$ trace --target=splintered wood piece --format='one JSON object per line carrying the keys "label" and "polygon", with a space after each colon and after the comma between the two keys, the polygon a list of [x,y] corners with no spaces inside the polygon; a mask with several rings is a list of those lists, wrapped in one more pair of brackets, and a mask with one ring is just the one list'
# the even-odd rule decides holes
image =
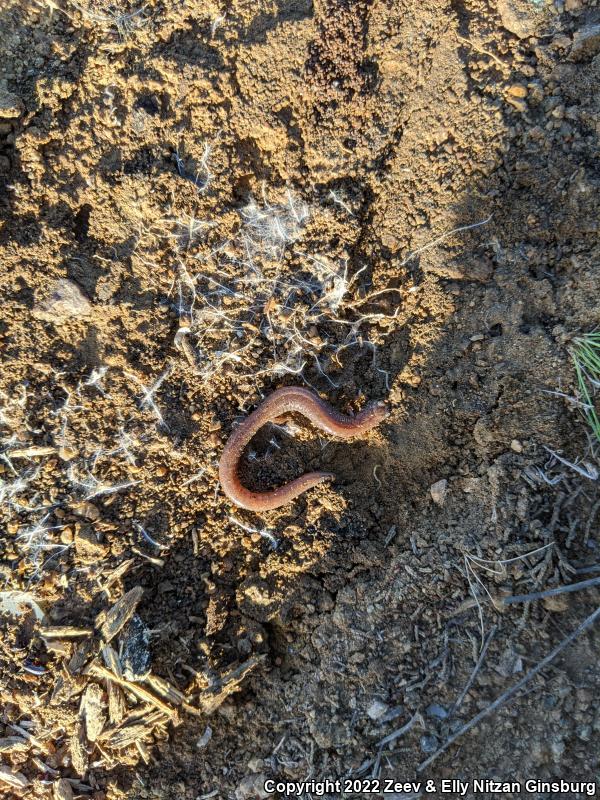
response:
{"label": "splintered wood piece", "polygon": [[60,703],[62,698],[61,697],[65,688],[65,679],[63,675],[59,675],[55,681],[50,698],[50,705],[56,705]]}
{"label": "splintered wood piece", "polygon": [[50,705],[56,705],[64,702],[68,702],[73,698],[81,694],[86,685],[86,680],[80,675],[72,675],[65,666],[60,673],[62,674],[57,675],[50,698]]}
{"label": "splintered wood piece", "polygon": [[66,640],[50,639],[45,639],[46,649],[59,658],[67,659],[72,655],[73,645],[70,641]]}
{"label": "splintered wood piece", "polygon": [[132,617],[143,595],[143,590],[141,586],[136,586],[128,592],[119,600],[106,612],[101,612],[96,619],[96,625],[105,643],[109,643],[122,629]]}
{"label": "splintered wood piece", "polygon": [[88,768],[88,755],[86,747],[84,724],[82,720],[80,720],[70,740],[70,747],[71,759],[73,768],[78,775],[84,776]]}
{"label": "splintered wood piece", "polygon": [[171,720],[166,715],[150,706],[146,706],[146,713],[132,712],[117,729],[107,730],[102,735],[103,745],[113,748],[121,749],[148,738],[157,728],[165,726]]}
{"label": "splintered wood piece", "polygon": [[29,785],[29,781],[22,773],[12,770],[7,767],[0,765],[0,781],[16,789],[25,789]]}
{"label": "splintered wood piece", "polygon": [[135,559],[128,559],[123,562],[115,569],[112,572],[101,587],[101,591],[105,592],[116,582],[124,576],[135,563]]}
{"label": "splintered wood piece", "polygon": [[90,683],[86,688],[81,700],[80,711],[80,715],[85,723],[86,734],[88,741],[95,742],[100,735],[106,722],[106,718],[104,698],[102,689],[96,683]]}
{"label": "splintered wood piece", "polygon": [[68,671],[72,676],[80,673],[89,658],[92,651],[92,641],[87,639],[78,644],[74,651],[72,656],[67,666]]}
{"label": "splintered wood piece", "polygon": [[134,694],[139,698],[153,705],[172,718],[177,718],[178,715],[176,710],[171,708],[159,698],[154,695],[143,687],[122,677],[116,675],[95,661],[86,668],[86,673],[94,677],[102,679],[108,679],[113,681]]}
{"label": "splintered wood piece", "polygon": [[106,667],[112,672],[119,677],[122,677],[123,673],[121,663],[118,655],[115,649],[111,645],[107,645],[102,648],[102,654]]}
{"label": "splintered wood piece", "polygon": [[138,751],[142,759],[146,764],[150,764],[150,751],[148,747],[144,743],[139,740],[136,740],[135,744]]}
{"label": "splintered wood piece", "polygon": [[112,725],[119,725],[127,711],[127,705],[124,693],[120,687],[115,682],[108,680],[107,683],[108,698],[109,718]]}
{"label": "splintered wood piece", "polygon": [[119,730],[123,730],[137,725],[141,725],[147,728],[154,728],[159,725],[164,725],[171,721],[169,717],[149,703],[130,711],[122,721],[120,725],[114,728],[104,730],[100,738],[101,743],[107,743],[115,734]]}
{"label": "splintered wood piece", "polygon": [[7,454],[9,458],[38,458],[53,455],[58,452],[58,448],[51,446],[32,446],[25,448],[21,448],[10,450]]}
{"label": "splintered wood piece", "polygon": [[73,790],[71,784],[68,780],[63,778],[56,781],[53,785],[53,800],[73,800]]}
{"label": "splintered wood piece", "polygon": [[9,727],[21,736],[27,740],[35,747],[42,752],[48,754],[51,752],[51,748],[46,744],[37,738],[27,730],[18,724],[9,723]]}
{"label": "splintered wood piece", "polygon": [[46,626],[41,628],[40,632],[44,639],[48,640],[59,639],[57,640],[64,639],[81,638],[91,636],[93,632],[90,628],[85,628],[70,626]]}
{"label": "splintered wood piece", "polygon": [[152,729],[142,724],[131,725],[116,731],[107,743],[110,748],[121,749],[128,747],[138,741],[147,737],[152,733]]}
{"label": "splintered wood piece", "polygon": [[31,761],[36,768],[42,773],[47,774],[53,776],[58,776],[58,771],[51,767],[37,756],[32,756]]}
{"label": "splintered wood piece", "polygon": [[[109,718],[112,725],[119,725],[127,713],[127,705],[124,692],[116,682],[108,678],[106,682],[108,694],[108,700]],[[117,653],[110,645],[106,645],[102,650],[102,654],[106,667],[113,673],[119,677],[122,677],[121,665]]]}
{"label": "splintered wood piece", "polygon": [[211,713],[222,704],[227,697],[240,689],[243,681],[250,672],[256,668],[256,666],[264,660],[264,656],[257,656],[249,659],[236,667],[231,669],[225,673],[206,689],[202,691],[199,697],[199,703],[202,710],[206,713]]}
{"label": "splintered wood piece", "polygon": [[186,696],[164,679],[151,673],[144,678],[144,681],[158,694],[164,699],[175,705],[181,705],[185,699]]}
{"label": "splintered wood piece", "polygon": [[147,738],[152,735],[154,728],[141,723],[120,728],[113,734],[107,743],[108,746],[115,749],[122,749]]}
{"label": "splintered wood piece", "polygon": [[9,736],[0,738],[0,753],[19,752],[27,751],[31,746],[25,738],[18,736]]}

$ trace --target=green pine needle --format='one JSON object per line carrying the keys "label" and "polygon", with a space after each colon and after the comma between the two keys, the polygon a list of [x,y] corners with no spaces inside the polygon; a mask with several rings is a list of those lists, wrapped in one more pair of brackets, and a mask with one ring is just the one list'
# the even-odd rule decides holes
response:
{"label": "green pine needle", "polygon": [[574,339],[574,346],[571,352],[576,372],[579,392],[584,408],[583,414],[595,437],[600,443],[600,419],[594,403],[595,390],[600,384],[600,331],[595,331]]}

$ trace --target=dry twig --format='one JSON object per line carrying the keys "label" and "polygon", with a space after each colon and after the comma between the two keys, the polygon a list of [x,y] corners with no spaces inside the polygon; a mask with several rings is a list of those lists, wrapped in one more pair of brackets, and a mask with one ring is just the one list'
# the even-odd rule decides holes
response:
{"label": "dry twig", "polygon": [[595,622],[600,615],[600,606],[590,615],[570,634],[555,648],[523,677],[515,684],[503,693],[492,703],[476,715],[445,741],[443,745],[427,759],[419,764],[417,768],[418,773],[423,771],[465,733],[474,727],[485,718],[504,705],[524,686],[543,669],[555,659],[558,655]]}

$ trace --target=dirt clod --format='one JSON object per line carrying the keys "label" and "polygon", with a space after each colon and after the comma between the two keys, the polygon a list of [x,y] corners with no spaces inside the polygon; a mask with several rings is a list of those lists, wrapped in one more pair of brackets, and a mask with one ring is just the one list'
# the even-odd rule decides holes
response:
{"label": "dirt clod", "polygon": [[570,55],[573,60],[580,61],[584,59],[591,58],[600,51],[600,24],[587,25],[577,30],[574,34]]}
{"label": "dirt clod", "polygon": [[34,309],[34,315],[41,319],[53,322],[59,322],[71,317],[88,316],[91,312],[91,304],[74,282],[67,279],[59,279],[52,287],[47,298],[37,303]]}
{"label": "dirt clod", "polygon": [[23,113],[24,107],[22,100],[15,94],[6,91],[0,90],[0,119],[16,119]]}

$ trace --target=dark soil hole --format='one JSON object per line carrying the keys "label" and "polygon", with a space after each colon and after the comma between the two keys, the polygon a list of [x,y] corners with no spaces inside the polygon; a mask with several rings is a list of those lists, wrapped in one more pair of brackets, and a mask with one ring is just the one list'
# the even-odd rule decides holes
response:
{"label": "dark soil hole", "polygon": [[92,205],[86,204],[79,209],[74,218],[74,222],[73,226],[76,239],[81,242],[85,240],[88,236],[89,230],[89,223],[92,210]]}
{"label": "dark soil hole", "polygon": [[157,98],[154,94],[144,93],[136,101],[134,105],[135,108],[141,109],[150,115],[155,116],[160,113],[160,106]]}

